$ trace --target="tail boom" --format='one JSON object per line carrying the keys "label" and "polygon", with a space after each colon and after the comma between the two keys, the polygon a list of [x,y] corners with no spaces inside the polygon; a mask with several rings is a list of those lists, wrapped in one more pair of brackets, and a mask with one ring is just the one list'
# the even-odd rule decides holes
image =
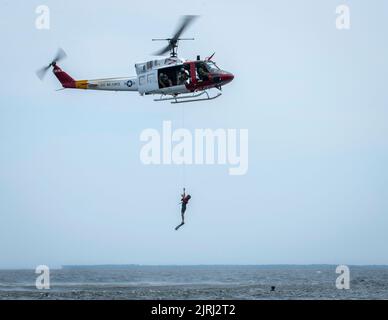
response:
{"label": "tail boom", "polygon": [[58,66],[54,64],[53,68],[53,72],[56,77],[63,86],[63,88],[78,89],[101,90],[108,91],[138,91],[138,84],[137,77],[115,78],[104,79],[90,80],[75,80]]}

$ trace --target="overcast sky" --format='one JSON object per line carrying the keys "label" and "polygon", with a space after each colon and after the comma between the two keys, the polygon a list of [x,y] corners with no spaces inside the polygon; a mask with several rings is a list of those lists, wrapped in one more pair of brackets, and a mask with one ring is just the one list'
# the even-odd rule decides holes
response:
{"label": "overcast sky", "polygon": [[[0,97],[0,268],[31,268],[43,264],[53,267],[69,264],[274,264],[282,263],[388,264],[388,190],[387,186],[388,134],[387,46],[386,41],[388,5],[386,1],[296,0],[256,1],[7,1],[1,0],[0,21],[1,56]],[[163,44],[152,42],[150,38],[170,36],[182,14],[202,15],[185,35],[197,40],[180,44],[180,55],[193,60],[197,54],[205,57],[216,51],[215,59],[221,68],[235,73],[235,80],[224,88],[222,98],[209,102],[187,104],[185,108],[185,127],[191,130],[198,128],[249,129],[249,170],[246,176],[229,176],[227,166],[185,166],[186,186],[193,197],[187,212],[187,224],[178,232],[173,231],[180,219],[179,196],[183,182],[181,166],[145,166],[139,161],[141,131],[147,128],[161,129],[163,120],[172,120],[174,128],[182,127],[182,106],[153,102],[151,98],[128,92],[54,91],[61,86],[50,72],[43,83],[35,77],[35,70],[49,63],[59,46],[66,50],[68,58],[59,65],[76,79],[135,75],[134,63],[145,60]],[[335,7],[344,3],[351,7],[351,29],[339,31],[335,25]],[[51,13],[51,30],[37,30],[35,8],[42,4],[48,5]]]}

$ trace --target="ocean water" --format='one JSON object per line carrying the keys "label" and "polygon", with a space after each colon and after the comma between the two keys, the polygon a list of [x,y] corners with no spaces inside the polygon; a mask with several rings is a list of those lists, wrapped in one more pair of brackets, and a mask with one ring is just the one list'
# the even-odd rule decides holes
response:
{"label": "ocean water", "polygon": [[[215,299],[219,300],[228,299],[335,299],[388,299],[388,266],[350,266],[350,290],[337,290],[335,283],[338,276],[335,272],[336,266],[322,265],[312,266],[151,266],[93,267],[72,267],[54,270],[50,270],[50,290],[38,290],[35,286],[36,275],[34,270],[0,270],[0,299],[93,299],[176,299],[180,300],[191,299]],[[275,286],[275,291],[271,290],[271,286]]]}

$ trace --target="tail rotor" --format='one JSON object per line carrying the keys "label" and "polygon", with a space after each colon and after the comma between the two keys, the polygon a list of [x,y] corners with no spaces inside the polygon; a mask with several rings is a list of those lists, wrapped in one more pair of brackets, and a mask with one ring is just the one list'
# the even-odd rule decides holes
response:
{"label": "tail rotor", "polygon": [[52,61],[48,66],[43,67],[40,69],[36,71],[37,78],[38,77],[42,81],[47,73],[47,71],[51,68],[49,67],[53,67],[57,64],[56,63],[66,58],[67,56],[65,52],[62,48],[59,48],[56,55]]}

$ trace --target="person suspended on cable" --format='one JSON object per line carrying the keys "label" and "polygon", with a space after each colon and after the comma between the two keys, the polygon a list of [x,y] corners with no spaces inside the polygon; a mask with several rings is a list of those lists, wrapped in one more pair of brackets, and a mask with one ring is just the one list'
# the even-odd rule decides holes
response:
{"label": "person suspended on cable", "polygon": [[177,230],[182,226],[185,224],[184,221],[184,217],[186,210],[187,205],[190,199],[191,199],[191,195],[186,195],[186,192],[184,187],[183,190],[183,194],[181,194],[181,214],[182,220],[181,224],[176,227],[175,230]]}

